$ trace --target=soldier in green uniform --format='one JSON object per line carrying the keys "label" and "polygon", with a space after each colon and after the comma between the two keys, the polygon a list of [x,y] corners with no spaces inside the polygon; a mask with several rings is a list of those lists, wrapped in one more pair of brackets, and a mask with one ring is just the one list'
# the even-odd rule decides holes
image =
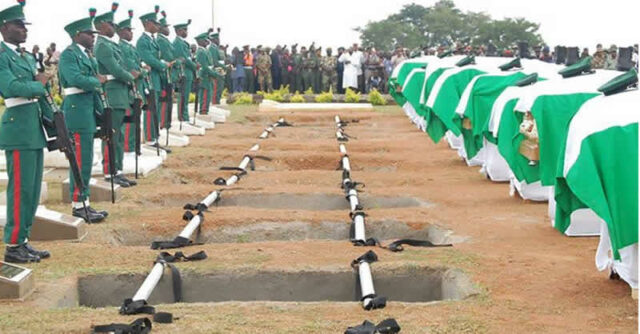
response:
{"label": "soldier in green uniform", "polygon": [[313,69],[315,65],[315,59],[314,61],[315,54],[315,50],[312,45],[309,52],[303,47],[301,51],[303,60],[302,65],[303,69],[302,74],[302,91],[306,91],[313,88]]}
{"label": "soldier in green uniform", "polygon": [[[119,37],[119,46],[124,64],[125,69],[130,72],[135,71],[142,74],[135,80],[135,84],[137,91],[140,95],[144,94],[145,87],[142,73],[146,71],[141,66],[141,59],[136,49],[131,43],[133,36],[132,26],[133,10],[128,11],[129,18],[117,24],[117,33]],[[135,128],[134,124],[128,122],[123,124],[122,128],[124,140],[123,148],[124,152],[135,152]],[[133,113],[132,109],[128,107],[125,112],[125,116],[131,116]],[[130,102],[133,102],[133,96],[131,96]]]}
{"label": "soldier in green uniform", "polygon": [[327,47],[326,52],[326,56],[322,58],[321,64],[322,76],[322,87],[323,91],[327,92],[331,91],[335,93],[337,90],[337,58],[334,56],[332,56],[332,49]]}
{"label": "soldier in green uniform", "polygon": [[[60,58],[59,67],[60,82],[65,96],[62,106],[67,126],[75,145],[76,160],[80,169],[85,184],[89,184],[93,160],[93,144],[96,131],[97,118],[101,117],[102,111],[99,95],[102,91],[101,85],[107,81],[107,76],[97,74],[96,63],[91,54],[94,44],[94,33],[92,25],[95,9],[90,9],[90,17],[76,21],[66,26],[65,30],[72,39],[73,43],[63,51]],[[105,211],[96,211],[90,207],[90,187],[86,186],[82,193],[77,185],[70,170],[70,191],[72,198],[72,215],[83,218],[88,222],[100,222],[109,214]],[[87,205],[89,213],[88,218],[83,208],[83,201]]]}
{"label": "soldier in green uniform", "polygon": [[3,114],[0,126],[0,149],[5,150],[8,178],[6,214],[6,224],[4,228],[4,240],[6,247],[4,258],[6,262],[18,263],[37,262],[50,256],[49,252],[36,250],[27,243],[39,200],[43,169],[43,148],[47,145],[42,127],[41,118],[44,113],[51,116],[51,110],[44,108],[44,103],[38,103],[38,98],[43,98],[48,77],[43,73],[36,74],[36,69],[18,47],[26,41],[27,33],[25,18],[23,11],[24,0],[19,4],[0,11],[0,32],[3,38],[0,48],[0,89],[7,108]]}
{"label": "soldier in green uniform", "polygon": [[[208,48],[209,53],[210,53],[213,66],[221,73],[224,69],[224,63],[221,63],[221,51],[219,45],[219,31],[209,35],[209,40],[210,42]],[[220,78],[213,79],[213,87],[211,103],[212,105],[216,105],[220,103],[220,99],[224,88],[224,77]]]}
{"label": "soldier in green uniform", "polygon": [[318,94],[322,92],[322,76],[321,61],[322,57],[321,52],[322,48],[319,46],[311,56],[313,60],[312,75],[312,85],[314,93]]}
{"label": "soldier in green uniform", "polygon": [[156,6],[154,12],[143,15],[140,19],[144,27],[144,32],[138,40],[136,46],[142,62],[150,67],[150,84],[149,93],[154,92],[148,95],[149,108],[144,114],[144,118],[145,138],[148,143],[152,143],[152,146],[160,148],[170,153],[169,149],[160,146],[157,140],[158,139],[159,111],[159,97],[162,91],[162,77],[167,71],[172,64],[162,60],[159,47],[154,36],[160,29],[160,25],[157,19],[157,15],[159,11],[159,6]]}
{"label": "soldier in green uniform", "polygon": [[258,56],[256,61],[256,65],[258,76],[258,80],[259,86],[261,91],[266,92],[272,92],[272,85],[271,68],[272,64],[270,56],[265,53],[265,49],[259,47],[258,52]]}
{"label": "soldier in green uniform", "polygon": [[181,121],[189,121],[189,114],[188,110],[189,98],[197,69],[197,65],[192,58],[189,43],[185,40],[188,36],[188,28],[191,23],[189,19],[187,23],[174,25],[176,36],[173,42],[174,56],[182,60],[182,76],[178,81],[178,93],[178,119]]}
{"label": "soldier in green uniform", "polygon": [[[303,85],[302,75],[303,67],[303,56],[297,52],[297,44],[292,47],[292,66],[291,89],[290,89],[292,93],[297,92],[304,92]],[[301,49],[306,53],[306,47],[303,46]]]}
{"label": "soldier in green uniform", "polygon": [[211,102],[213,89],[213,76],[207,74],[211,68],[212,64],[211,55],[207,49],[206,49],[209,43],[208,32],[196,36],[195,39],[198,46],[195,55],[197,65],[198,69],[196,73],[196,80],[198,83],[198,100],[200,105],[195,107],[199,108],[198,112],[203,115],[208,114]]}
{"label": "soldier in green uniform", "polygon": [[113,144],[115,161],[109,161],[109,144],[104,140],[102,146],[103,162],[103,171],[107,180],[110,180],[110,164],[114,164],[117,173],[114,177],[114,183],[126,188],[138,184],[134,181],[127,179],[123,173],[124,141],[122,127],[126,111],[130,106],[129,87],[141,73],[135,70],[128,71],[119,44],[114,38],[115,34],[114,14],[119,6],[115,2],[110,12],[97,16],[94,20],[94,26],[99,34],[95,43],[94,52],[98,67],[98,73],[105,76],[108,80],[104,83],[103,88],[108,105],[112,108],[111,119],[113,132]]}
{"label": "soldier in green uniform", "polygon": [[177,81],[180,75],[180,66],[174,54],[173,45],[168,38],[170,33],[168,24],[166,18],[167,14],[164,10],[160,13],[164,16],[160,19],[160,30],[156,40],[160,50],[161,59],[168,63],[178,63],[162,75],[162,91],[160,97],[160,128],[165,129],[169,129],[171,126],[171,121],[170,116],[173,106],[173,97],[174,85]]}

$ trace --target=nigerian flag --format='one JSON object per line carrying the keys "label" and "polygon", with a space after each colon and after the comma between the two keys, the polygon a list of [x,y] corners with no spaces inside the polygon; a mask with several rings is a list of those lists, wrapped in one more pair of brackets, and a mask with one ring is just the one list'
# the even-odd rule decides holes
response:
{"label": "nigerian flag", "polygon": [[607,97],[601,96],[592,99],[585,103],[574,117],[568,129],[566,145],[561,146],[561,160],[557,167],[558,174],[555,195],[557,203],[556,216],[556,228],[563,232],[568,228],[571,212],[579,208],[589,207],[606,223],[614,258],[620,259],[620,251],[638,242],[638,122],[640,115],[637,108],[640,104],[640,91],[631,91]]}
{"label": "nigerian flag", "polygon": [[404,106],[402,106],[405,112],[412,122],[422,129],[422,118],[417,113],[417,111],[420,107],[420,99],[421,99],[424,82],[425,68],[414,68],[407,77],[402,89],[402,95],[407,101]]}
{"label": "nigerian flag", "polygon": [[463,141],[468,159],[473,159],[483,146],[483,138],[487,138],[488,141],[497,144],[496,140],[489,132],[488,124],[490,119],[492,108],[494,103],[498,97],[507,87],[512,86],[527,75],[523,72],[502,72],[500,73],[480,75],[473,78],[464,91],[456,109],[457,118],[463,117],[469,119],[471,124],[471,129],[465,129],[463,126],[460,130],[463,136]]}
{"label": "nigerian flag", "polygon": [[[504,110],[500,122],[500,126],[498,134],[498,149],[509,165],[513,173],[518,180],[530,183],[541,181],[544,186],[554,185],[556,167],[558,163],[559,149],[565,141],[569,123],[575,114],[586,101],[599,95],[597,88],[619,74],[615,71],[598,71],[598,73],[565,79],[542,81],[528,87],[523,87],[522,93],[515,105],[513,113],[509,114],[508,110]],[[520,143],[527,138],[518,130],[526,111],[530,111],[537,125],[540,160],[537,164],[531,165],[529,160],[519,153]]]}
{"label": "nigerian flag", "polygon": [[394,69],[388,81],[389,92],[394,99],[398,105],[402,107],[407,102],[405,98],[402,94],[398,92],[403,86],[406,79],[413,69],[422,67],[427,64],[427,60],[423,58],[412,59],[406,60],[397,65]]}

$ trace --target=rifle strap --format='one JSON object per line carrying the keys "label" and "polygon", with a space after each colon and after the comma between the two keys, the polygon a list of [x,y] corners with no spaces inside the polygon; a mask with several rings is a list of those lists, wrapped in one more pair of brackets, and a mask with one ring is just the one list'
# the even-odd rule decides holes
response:
{"label": "rifle strap", "polygon": [[139,318],[129,324],[122,324],[114,323],[107,325],[98,325],[93,327],[93,333],[105,333],[126,334],[145,334],[150,332],[152,328],[151,319],[144,317],[146,318]]}

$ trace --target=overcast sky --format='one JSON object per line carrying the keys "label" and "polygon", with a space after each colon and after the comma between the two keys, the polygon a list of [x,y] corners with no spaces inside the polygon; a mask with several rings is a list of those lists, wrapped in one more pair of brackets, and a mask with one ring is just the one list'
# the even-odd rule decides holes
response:
{"label": "overcast sky", "polygon": [[[369,21],[380,20],[397,11],[405,4],[413,2],[427,6],[432,5],[437,0],[246,0],[215,0],[215,25],[222,28],[221,40],[223,44],[238,45],[310,44],[314,40],[318,45],[338,47],[358,41],[358,35],[352,28],[365,25]],[[579,1],[547,0],[454,0],[456,6],[464,11],[484,11],[494,18],[513,17],[524,17],[529,20],[541,23],[541,35],[551,45],[559,44],[594,47],[596,43],[630,45],[636,43],[640,37],[637,21],[640,10],[640,0]],[[63,29],[67,23],[86,16],[90,7],[96,7],[99,14],[109,10],[112,2],[107,0],[27,0],[26,14],[29,21],[33,23],[26,46],[38,43],[42,47],[55,40],[62,49],[71,41]],[[117,22],[125,19],[129,8],[135,10],[136,39],[142,30],[138,16],[153,10],[154,5],[158,4],[167,11],[169,23],[181,23],[190,18],[194,21],[190,31],[191,37],[206,30],[212,23],[212,0],[120,0],[120,9],[116,15]],[[15,4],[15,0],[0,0],[2,8]]]}

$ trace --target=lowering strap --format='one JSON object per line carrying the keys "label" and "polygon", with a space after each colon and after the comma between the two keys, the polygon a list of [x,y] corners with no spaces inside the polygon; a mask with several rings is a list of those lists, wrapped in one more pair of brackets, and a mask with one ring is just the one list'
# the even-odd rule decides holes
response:
{"label": "lowering strap", "polygon": [[[167,249],[180,248],[188,246],[200,244],[201,243],[195,243],[190,239],[179,236],[172,240],[162,241],[153,241],[151,244],[151,249]],[[195,215],[191,212],[186,210],[183,216],[183,220],[190,221]],[[197,215],[201,217],[201,221],[204,221],[204,216],[202,211],[198,211]],[[196,234],[197,233],[199,236],[202,224],[201,223],[198,227]],[[199,202],[198,206],[205,205]],[[185,209],[189,205],[185,205]]]}
{"label": "lowering strap", "polygon": [[[226,184],[226,179],[225,179],[221,177],[216,178],[213,183],[216,185],[225,186]],[[238,179],[247,174],[246,170],[244,170],[239,173],[234,174]]]}
{"label": "lowering strap", "polygon": [[347,334],[394,334],[400,332],[401,328],[397,322],[394,318],[389,318],[382,321],[377,325],[367,320],[366,320],[360,325],[353,327],[348,327],[344,333]]}
{"label": "lowering strap", "polygon": [[292,127],[293,125],[293,124],[288,122],[284,120],[280,121],[279,120],[276,124],[280,127]]}
{"label": "lowering strap", "polygon": [[[384,308],[386,306],[387,298],[384,296],[379,296],[374,293],[365,296],[361,296],[360,301],[364,301],[366,299],[371,299],[370,303],[364,306],[367,311],[371,310]],[[357,268],[361,262],[365,262],[369,263],[378,262],[378,257],[373,251],[369,251],[358,258],[352,261],[351,267],[358,272]],[[361,295],[361,287],[360,278],[358,273],[355,287],[356,291],[356,296]]]}
{"label": "lowering strap", "polygon": [[126,334],[145,334],[150,332],[152,328],[152,324],[150,318],[139,318],[129,324],[120,324],[114,323],[107,325],[98,325],[93,327],[93,333],[105,333]]}
{"label": "lowering strap", "polygon": [[408,239],[402,239],[394,241],[389,244],[385,246],[376,238],[372,237],[364,241],[360,240],[352,240],[354,246],[362,246],[373,247],[377,246],[383,249],[389,250],[393,252],[402,252],[404,249],[403,245],[407,245],[415,247],[427,247],[431,248],[438,247],[452,247],[452,244],[434,244],[431,242],[426,240]]}
{"label": "lowering strap", "polygon": [[350,120],[342,120],[339,122],[337,124],[338,127],[345,127],[350,123],[359,123],[359,120],[357,119],[354,119]]}
{"label": "lowering strap", "polygon": [[[167,252],[163,252],[159,254],[155,263],[163,263],[171,269],[172,273],[172,282],[174,297],[174,302],[182,302],[182,282],[180,272],[172,263],[182,261],[184,262],[202,260],[208,258],[204,250],[188,256],[181,252],[176,252],[174,256]],[[144,314],[155,314],[155,308],[151,306],[144,300],[133,301],[131,298],[126,298],[118,313],[123,315]],[[160,318],[165,318],[166,320],[167,315],[161,315]]]}
{"label": "lowering strap", "polygon": [[[267,161],[272,161],[272,158],[260,155],[244,155],[243,159],[248,157],[250,159],[249,162],[249,167],[251,171],[255,171],[255,161],[253,160],[257,159]],[[232,170],[242,172],[246,172],[246,170],[239,167],[229,167],[225,166],[220,168],[220,170]]]}

